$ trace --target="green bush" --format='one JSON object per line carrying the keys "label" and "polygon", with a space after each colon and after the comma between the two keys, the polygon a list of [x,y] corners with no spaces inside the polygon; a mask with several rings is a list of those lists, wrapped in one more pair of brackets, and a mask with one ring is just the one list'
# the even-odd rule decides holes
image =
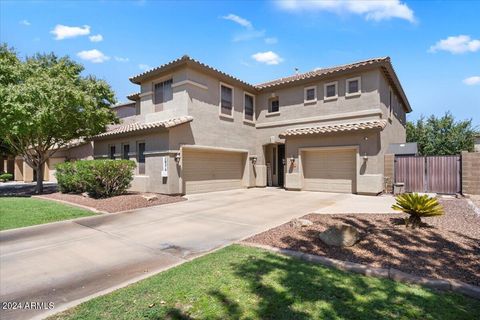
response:
{"label": "green bush", "polygon": [[1,173],[0,176],[0,181],[4,182],[8,181],[13,180],[13,174],[7,173]]}
{"label": "green bush", "polygon": [[81,182],[80,176],[77,172],[77,162],[67,162],[61,163],[56,165],[56,172],[55,174],[60,192],[65,193],[82,193],[86,191],[85,184]]}
{"label": "green bush", "polygon": [[135,166],[134,162],[130,160],[83,160],[70,163],[63,163],[56,166],[57,171],[56,174],[60,191],[64,193],[72,192],[77,193],[87,192],[91,197],[98,198],[104,198],[119,195],[125,193],[133,179],[133,170]]}

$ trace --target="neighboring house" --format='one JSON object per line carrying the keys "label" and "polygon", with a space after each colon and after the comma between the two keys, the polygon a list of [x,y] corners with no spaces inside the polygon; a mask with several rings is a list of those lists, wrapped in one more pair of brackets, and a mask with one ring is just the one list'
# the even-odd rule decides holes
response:
{"label": "neighboring house", "polygon": [[474,140],[475,138],[474,143],[474,152],[480,152],[480,134],[476,134],[478,135],[475,135]]}
{"label": "neighboring house", "polygon": [[392,143],[390,144],[386,153],[389,154],[393,154],[397,156],[414,156],[418,155],[418,146],[417,142],[412,142],[410,143]]}
{"label": "neighboring house", "polygon": [[123,118],[122,125],[111,126],[107,132],[94,137],[94,158],[133,159],[137,165],[131,190],[176,194],[185,194],[250,187],[283,186],[289,190],[304,190],[372,194],[377,194],[383,191],[384,155],[391,143],[406,143],[406,113],[411,111],[409,103],[388,57],[375,59],[303,73],[256,85],[252,85],[186,56],[130,78],[130,81],[140,86],[140,92],[127,97],[133,101],[126,109],[135,111],[135,115]]}
{"label": "neighboring house", "polygon": [[[57,149],[53,155],[46,161],[44,168],[44,181],[56,182],[55,171],[55,165],[67,161],[71,161],[83,159],[93,159],[93,141],[86,141],[82,139],[77,139],[71,141],[68,145],[60,149]],[[26,163],[20,155],[14,158],[13,172],[15,181],[19,181],[30,182],[35,181],[36,177],[35,170]]]}

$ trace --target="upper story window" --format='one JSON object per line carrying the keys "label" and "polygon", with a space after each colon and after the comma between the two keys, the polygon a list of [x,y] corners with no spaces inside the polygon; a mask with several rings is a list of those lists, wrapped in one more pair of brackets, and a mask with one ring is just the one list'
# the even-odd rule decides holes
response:
{"label": "upper story window", "polygon": [[115,154],[116,150],[115,145],[110,145],[109,148],[109,158],[114,160],[115,158]]}
{"label": "upper story window", "polygon": [[392,115],[393,107],[393,94],[391,88],[389,91],[389,117],[393,116]]}
{"label": "upper story window", "polygon": [[160,104],[169,101],[173,99],[172,83],[172,79],[170,79],[165,81],[157,83],[154,84],[154,103],[156,104]]}
{"label": "upper story window", "polygon": [[269,113],[279,112],[279,100],[278,98],[274,98],[269,101]]}
{"label": "upper story window", "polygon": [[334,82],[326,83],[324,86],[324,100],[332,100],[337,98],[338,96],[338,82],[336,81]]}
{"label": "upper story window", "polygon": [[360,95],[361,91],[361,79],[360,77],[356,77],[356,78],[347,79],[346,82],[346,96],[351,96]]}
{"label": "upper story window", "polygon": [[308,87],[304,88],[304,103],[309,103],[318,101],[317,100],[317,93],[316,86],[310,86],[312,87]]}
{"label": "upper story window", "polygon": [[253,95],[246,93],[244,95],[244,120],[250,121],[254,121],[255,107],[255,98]]}
{"label": "upper story window", "polygon": [[129,160],[130,145],[128,144],[123,144],[122,149],[122,159],[127,160]]}
{"label": "upper story window", "polygon": [[222,115],[233,116],[233,94],[234,90],[233,87],[229,86],[225,84],[221,84],[220,87],[220,114]]}

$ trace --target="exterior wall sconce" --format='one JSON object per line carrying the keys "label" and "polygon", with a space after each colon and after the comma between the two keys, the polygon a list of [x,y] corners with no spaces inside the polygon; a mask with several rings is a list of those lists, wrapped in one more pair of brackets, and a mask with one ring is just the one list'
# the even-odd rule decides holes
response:
{"label": "exterior wall sconce", "polygon": [[290,163],[293,164],[295,163],[295,159],[293,155],[290,157]]}
{"label": "exterior wall sconce", "polygon": [[177,153],[175,156],[175,161],[177,164],[180,163],[181,157],[180,153]]}
{"label": "exterior wall sconce", "polygon": [[255,156],[254,156],[250,158],[252,165],[255,165],[257,161],[257,157]]}
{"label": "exterior wall sconce", "polygon": [[366,152],[365,152],[363,156],[363,160],[366,161],[368,160],[368,156]]}

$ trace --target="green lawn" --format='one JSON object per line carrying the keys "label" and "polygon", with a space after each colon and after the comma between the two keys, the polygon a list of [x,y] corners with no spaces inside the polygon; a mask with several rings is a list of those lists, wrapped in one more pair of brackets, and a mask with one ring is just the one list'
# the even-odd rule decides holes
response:
{"label": "green lawn", "polygon": [[92,211],[86,210],[71,206],[65,205],[52,201],[23,197],[0,197],[0,230],[4,230],[40,224],[69,219],[93,215]]}
{"label": "green lawn", "polygon": [[480,313],[480,302],[460,295],[438,293],[416,286],[409,286],[387,280],[367,277],[340,271],[256,249],[237,245],[234,245],[169,270],[107,295],[93,299],[51,318],[56,319],[273,319],[456,319],[475,319]]}

